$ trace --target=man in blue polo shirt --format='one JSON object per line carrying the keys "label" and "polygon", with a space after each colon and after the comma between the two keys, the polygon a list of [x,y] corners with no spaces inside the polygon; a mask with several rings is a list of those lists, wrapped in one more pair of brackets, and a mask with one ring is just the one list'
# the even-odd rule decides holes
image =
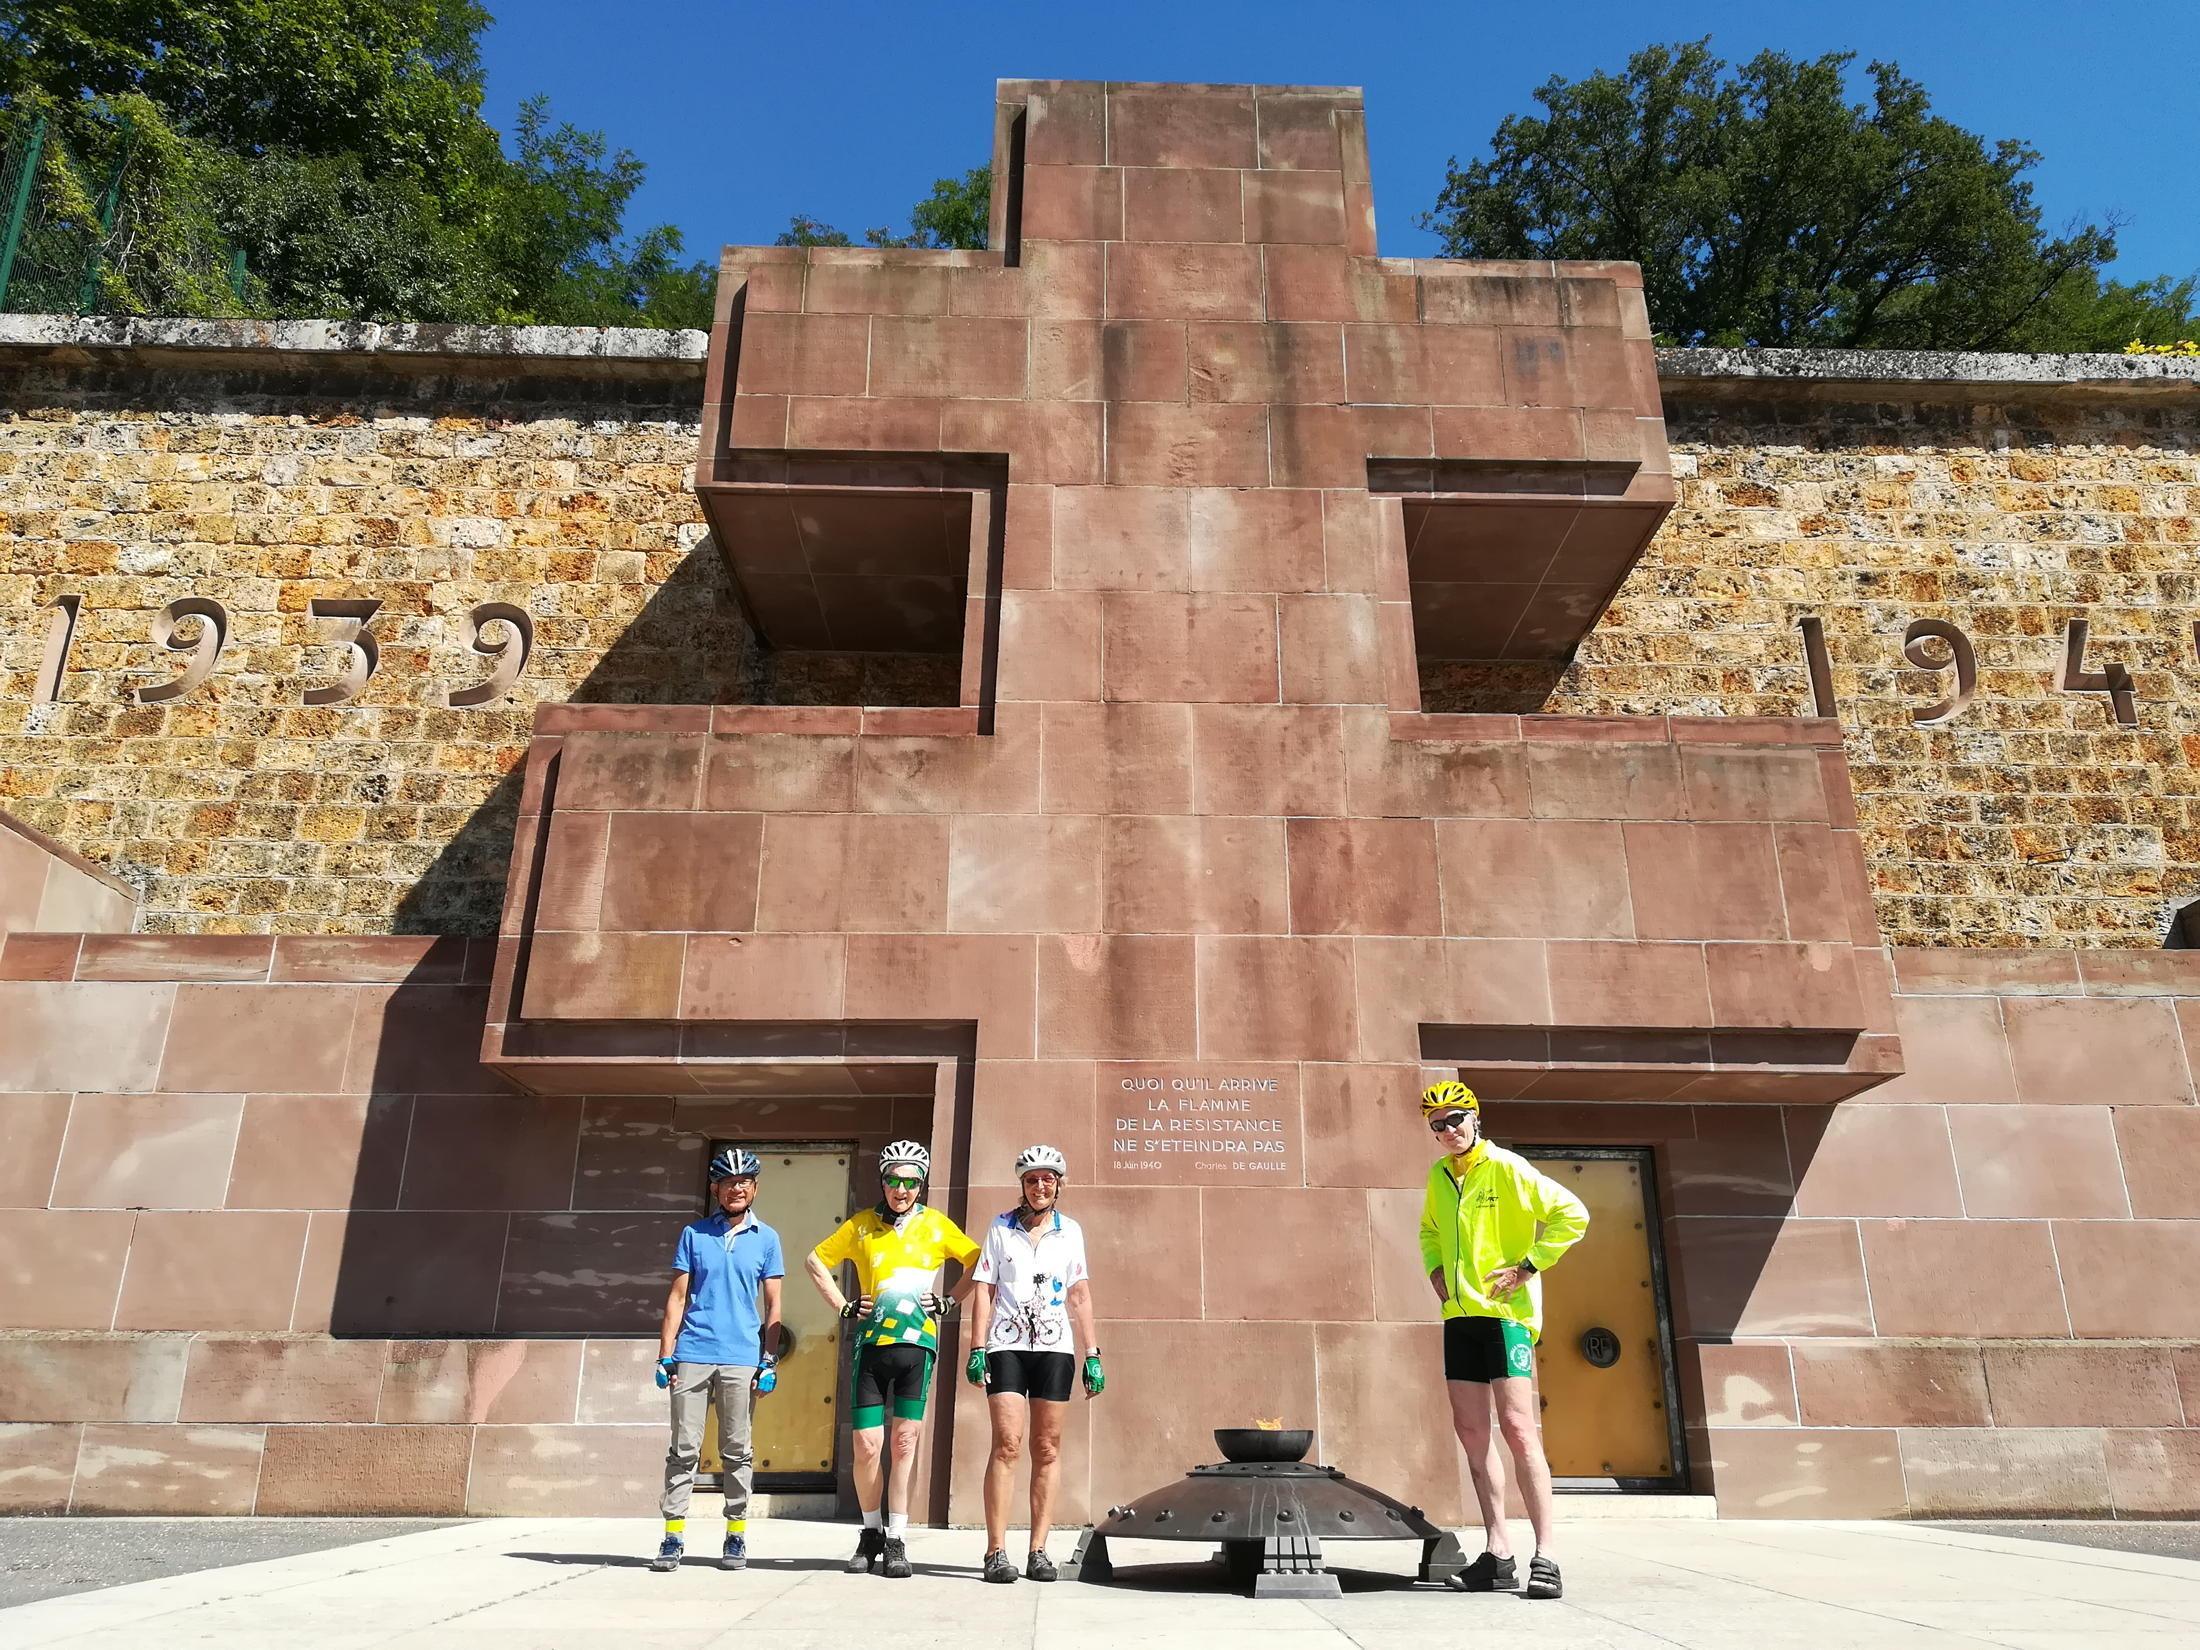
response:
{"label": "man in blue polo shirt", "polygon": [[718,1411],[726,1531],[720,1564],[727,1569],[746,1568],[745,1516],[752,1485],[751,1408],[755,1392],[769,1392],[776,1380],[783,1261],[780,1237],[753,1214],[761,1163],[753,1152],[737,1149],[718,1153],[708,1167],[715,1213],[684,1227],[674,1259],[674,1276],[662,1320],[656,1383],[670,1392],[672,1434],[661,1504],[666,1534],[650,1569],[662,1572],[678,1568],[684,1553],[684,1528],[709,1405],[715,1394]]}

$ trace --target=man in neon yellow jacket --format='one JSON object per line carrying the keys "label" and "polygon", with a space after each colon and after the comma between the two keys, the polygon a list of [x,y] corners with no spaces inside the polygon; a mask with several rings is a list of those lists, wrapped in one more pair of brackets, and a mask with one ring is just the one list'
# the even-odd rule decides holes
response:
{"label": "man in neon yellow jacket", "polygon": [[1429,1171],[1420,1226],[1421,1258],[1442,1309],[1446,1384],[1457,1435],[1466,1453],[1486,1532],[1487,1549],[1451,1583],[1465,1591],[1511,1590],[1518,1581],[1504,1516],[1505,1480],[1492,1423],[1513,1457],[1536,1540],[1524,1594],[1532,1599],[1561,1597],[1562,1583],[1553,1552],[1553,1501],[1549,1468],[1542,1448],[1533,1381],[1533,1350],[1541,1328],[1540,1276],[1585,1233],[1589,1214],[1579,1198],[1519,1156],[1482,1138],[1478,1099],[1464,1083],[1445,1080],[1424,1090],[1422,1113],[1446,1151]]}

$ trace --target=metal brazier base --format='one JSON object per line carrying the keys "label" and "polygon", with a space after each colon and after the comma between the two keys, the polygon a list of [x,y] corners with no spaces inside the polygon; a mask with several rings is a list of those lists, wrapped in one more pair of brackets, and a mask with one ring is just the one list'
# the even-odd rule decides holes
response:
{"label": "metal brazier base", "polygon": [[1109,1538],[1216,1543],[1215,1563],[1256,1598],[1340,1597],[1340,1583],[1324,1568],[1324,1541],[1418,1540],[1423,1544],[1419,1580],[1443,1582],[1465,1565],[1457,1537],[1430,1522],[1420,1511],[1345,1476],[1338,1468],[1295,1462],[1228,1462],[1194,1468],[1183,1479],[1110,1512],[1082,1534],[1070,1564],[1069,1576],[1101,1583],[1113,1577]]}

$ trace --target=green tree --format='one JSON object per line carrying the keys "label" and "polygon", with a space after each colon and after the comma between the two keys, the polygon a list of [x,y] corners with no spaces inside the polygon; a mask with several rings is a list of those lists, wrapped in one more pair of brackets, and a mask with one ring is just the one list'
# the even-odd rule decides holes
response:
{"label": "green tree", "polygon": [[631,324],[668,305],[674,316],[651,324],[709,327],[712,276],[696,285],[699,306],[680,301],[685,281],[701,273],[678,262],[684,244],[678,230],[660,225],[627,242],[621,240],[625,210],[644,173],[644,163],[623,150],[611,154],[602,134],[550,123],[546,97],[524,102],[513,129],[516,155],[505,170],[504,183],[492,196],[491,260],[512,285],[498,297],[507,310],[571,324]]}
{"label": "green tree", "polygon": [[[211,202],[214,171],[203,152],[178,138],[149,101],[132,92],[114,95],[102,120],[84,120],[83,110],[31,91],[19,94],[0,115],[0,153],[6,153],[11,186],[35,150],[38,164],[8,288],[8,307],[18,311],[95,311],[217,316],[255,313],[252,282],[241,281]],[[159,170],[170,186],[151,192],[129,186],[149,169]],[[34,126],[44,135],[33,145]]]}
{"label": "green tree", "polygon": [[775,238],[775,245],[793,247],[848,247],[855,244],[845,232],[814,218],[797,214],[790,219],[789,227]]}
{"label": "green tree", "polygon": [[123,180],[115,217],[133,232],[106,234],[98,308],[225,313],[197,273],[242,250],[251,280],[232,308],[269,315],[419,320],[708,325],[711,273],[682,259],[676,230],[623,231],[624,212],[642,174],[641,163],[595,134],[552,123],[540,100],[523,107],[510,152],[482,115],[483,82],[476,44],[490,14],[469,0],[0,0],[0,106],[16,125],[46,114],[60,171],[42,180],[61,214],[83,190],[66,173]]}
{"label": "green tree", "polygon": [[[929,194],[912,207],[906,233],[879,226],[866,231],[863,245],[880,248],[985,249],[988,243],[992,175],[989,167],[979,167],[960,176],[936,179]],[[847,233],[810,216],[796,215],[774,243],[783,246],[847,247],[855,244]]]}
{"label": "green tree", "polygon": [[2126,284],[2087,273],[2069,277],[2052,291],[2018,338],[2019,347],[2056,351],[2114,353],[2133,343],[2163,344],[2200,335],[2200,278],[2173,279],[2166,277]]}
{"label": "green tree", "polygon": [[970,169],[960,178],[943,178],[936,180],[929,195],[911,208],[909,236],[889,244],[950,249],[979,250],[988,246],[992,177],[990,166]]}
{"label": "green tree", "polygon": [[1636,52],[1623,73],[1549,80],[1533,94],[1545,113],[1502,120],[1485,159],[1451,167],[1434,211],[1422,218],[1452,257],[1630,259],[1642,263],[1651,321],[1664,341],[1692,344],[1979,349],[2115,348],[2135,336],[2156,341],[2190,324],[2193,282],[2107,283],[2099,272],[2115,256],[2114,224],[2075,223],[2058,235],[2043,230],[2028,174],[2041,157],[2018,140],[1987,141],[1932,113],[1926,91],[1888,62],[1870,64],[1870,103],[1850,103],[1844,83],[1853,53],[1802,61],[1768,50],[1735,69],[1713,55],[1709,40]]}

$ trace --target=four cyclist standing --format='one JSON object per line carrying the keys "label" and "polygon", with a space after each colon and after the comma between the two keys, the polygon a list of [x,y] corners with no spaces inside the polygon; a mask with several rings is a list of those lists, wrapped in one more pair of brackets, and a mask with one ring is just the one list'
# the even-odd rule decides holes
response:
{"label": "four cyclist standing", "polygon": [[[1019,1571],[1004,1550],[1016,1463],[1030,1444],[1030,1544],[1023,1575],[1042,1582],[1057,1578],[1046,1552],[1063,1420],[1079,1370],[1088,1399],[1105,1390],[1082,1228],[1058,1207],[1067,1164],[1059,1149],[1034,1144],[1016,1159],[1022,1201],[989,1225],[981,1246],[921,1199],[931,1162],[923,1144],[902,1139],[880,1153],[881,1201],[847,1220],[807,1256],[806,1271],[830,1307],[856,1326],[853,1377],[854,1481],[864,1529],[847,1569],[906,1579],[908,1498],[938,1350],[938,1325],[975,1292],[968,1380],[987,1389],[993,1444],[984,1479],[987,1582],[1014,1583]],[[1423,1091],[1421,1112],[1444,1150],[1428,1171],[1420,1228],[1421,1257],[1441,1310],[1446,1391],[1482,1513],[1487,1549],[1451,1581],[1465,1592],[1511,1589],[1519,1583],[1505,1522],[1505,1479],[1498,1437],[1512,1455],[1537,1543],[1524,1592],[1529,1598],[1559,1598],[1550,1476],[1538,1426],[1533,1350],[1541,1325],[1540,1276],[1587,1231],[1588,1210],[1570,1190],[1481,1135],[1479,1101],[1463,1082],[1441,1081]],[[781,1242],[753,1213],[760,1164],[752,1152],[720,1152],[709,1165],[715,1213],[683,1230],[661,1332],[658,1383],[671,1389],[673,1437],[665,1471],[665,1540],[652,1569],[677,1567],[708,1399],[717,1394],[726,1473],[726,1568],[746,1565],[745,1516],[751,1481],[750,1408],[755,1390],[771,1391],[779,1332]],[[844,1296],[834,1273],[852,1263],[858,1292]],[[952,1293],[943,1293],[948,1260],[969,1272]]]}

